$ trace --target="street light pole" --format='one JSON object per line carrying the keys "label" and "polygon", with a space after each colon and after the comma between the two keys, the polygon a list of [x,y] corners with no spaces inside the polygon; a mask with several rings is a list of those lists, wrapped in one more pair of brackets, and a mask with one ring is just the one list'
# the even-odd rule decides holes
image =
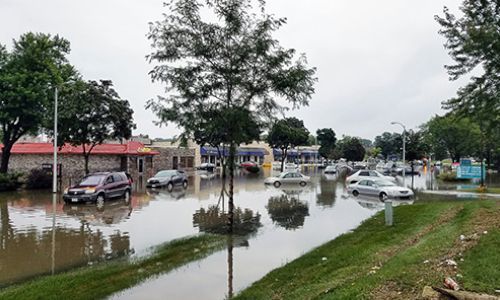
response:
{"label": "street light pole", "polygon": [[406,129],[405,125],[399,122],[391,122],[391,125],[400,125],[403,129],[403,135],[402,133],[403,141],[403,155],[402,153],[403,167],[402,173],[403,179],[403,186],[407,186],[405,184],[405,175],[406,175],[405,171],[406,167],[405,162],[405,142],[406,138],[405,137],[406,133]]}
{"label": "street light pole", "polygon": [[55,88],[55,92],[54,117],[54,128],[53,149],[53,193],[57,193],[57,141],[58,129],[57,125],[58,105],[58,90],[56,86]]}

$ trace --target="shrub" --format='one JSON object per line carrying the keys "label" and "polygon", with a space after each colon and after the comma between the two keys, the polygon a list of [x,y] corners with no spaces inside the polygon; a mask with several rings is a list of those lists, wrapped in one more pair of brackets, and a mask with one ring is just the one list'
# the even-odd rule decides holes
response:
{"label": "shrub", "polygon": [[15,190],[21,186],[20,177],[23,175],[20,173],[12,173],[4,174],[0,173],[0,191],[10,191]]}
{"label": "shrub", "polygon": [[40,169],[33,169],[28,176],[26,184],[26,188],[31,189],[47,189],[51,187],[52,185],[52,176],[49,171],[48,173],[46,170]]}
{"label": "shrub", "polygon": [[443,172],[438,175],[438,179],[439,179],[446,182],[462,182],[469,181],[469,179],[461,179],[457,178],[457,176],[456,172]]}

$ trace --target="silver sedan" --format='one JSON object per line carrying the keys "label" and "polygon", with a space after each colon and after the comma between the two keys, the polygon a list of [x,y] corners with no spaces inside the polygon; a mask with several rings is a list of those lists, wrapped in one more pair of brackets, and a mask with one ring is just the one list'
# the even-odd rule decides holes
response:
{"label": "silver sedan", "polygon": [[364,179],[359,181],[348,186],[348,192],[355,196],[362,194],[363,195],[380,197],[378,198],[383,201],[389,198],[396,199],[404,200],[408,200],[413,199],[414,195],[413,191],[405,187],[401,187],[389,181],[381,180]]}
{"label": "silver sedan", "polygon": [[309,181],[310,183],[310,177],[304,175],[298,172],[283,172],[277,177],[269,177],[265,179],[265,184],[272,184],[277,187],[281,186],[283,184],[300,184],[301,186],[305,186]]}

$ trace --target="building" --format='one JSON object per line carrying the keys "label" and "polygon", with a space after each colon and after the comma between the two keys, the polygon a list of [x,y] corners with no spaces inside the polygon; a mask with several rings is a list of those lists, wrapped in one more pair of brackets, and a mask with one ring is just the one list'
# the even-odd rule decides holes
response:
{"label": "building", "polygon": [[[97,145],[91,152],[89,160],[89,169],[91,172],[108,171],[124,171],[130,173],[134,179],[152,176],[156,170],[154,163],[154,159],[159,153],[139,142],[130,141],[122,144],[114,143]],[[21,142],[14,145],[11,151],[11,155],[9,163],[9,171],[20,172],[27,174],[36,169],[46,169],[51,170],[53,162],[53,147],[52,143],[40,142]],[[64,186],[81,178],[84,174],[85,164],[82,147],[66,144],[58,150],[59,175]]]}
{"label": "building", "polygon": [[[240,163],[248,161],[253,161],[259,164],[269,163],[273,161],[273,152],[269,146],[265,143],[254,142],[250,144],[243,144],[238,147],[236,151],[236,163]],[[219,153],[225,157],[229,156],[229,150],[227,147],[223,149],[222,148],[218,149],[214,147],[206,146],[200,146],[200,159],[201,163],[212,163],[218,166],[220,165],[219,158]]]}
{"label": "building", "polygon": [[[318,150],[320,146],[300,146],[293,149],[288,149],[287,154],[287,161],[291,162],[306,163],[317,163],[321,161],[321,157]],[[282,153],[281,149],[273,149],[274,158],[278,161],[281,161]]]}

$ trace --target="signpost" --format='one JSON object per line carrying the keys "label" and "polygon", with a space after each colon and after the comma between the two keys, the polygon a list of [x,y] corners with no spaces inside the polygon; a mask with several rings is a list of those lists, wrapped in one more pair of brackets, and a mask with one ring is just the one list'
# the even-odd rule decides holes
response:
{"label": "signpost", "polygon": [[484,165],[473,165],[470,159],[464,159],[460,161],[460,166],[457,167],[457,178],[460,179],[480,179],[484,180],[486,176],[486,174]]}

